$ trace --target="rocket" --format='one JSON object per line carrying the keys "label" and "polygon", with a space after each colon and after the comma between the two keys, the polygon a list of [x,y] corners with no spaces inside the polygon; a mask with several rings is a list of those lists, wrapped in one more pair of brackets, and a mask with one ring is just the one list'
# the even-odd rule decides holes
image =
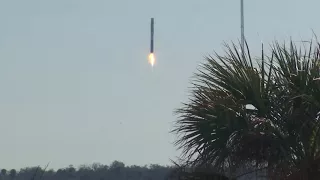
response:
{"label": "rocket", "polygon": [[150,28],[151,32],[151,36],[150,47],[150,53],[153,53],[154,51],[154,18],[151,18],[151,28],[150,26],[151,30]]}
{"label": "rocket", "polygon": [[151,65],[153,67],[155,63],[154,48],[154,18],[151,18],[151,25],[150,23],[151,27],[150,28],[151,32],[150,47],[150,53],[148,57],[148,61]]}

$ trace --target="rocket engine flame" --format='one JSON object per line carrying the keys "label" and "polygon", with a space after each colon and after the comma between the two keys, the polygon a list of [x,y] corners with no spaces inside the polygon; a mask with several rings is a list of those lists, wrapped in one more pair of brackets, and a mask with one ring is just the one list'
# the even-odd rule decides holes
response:
{"label": "rocket engine flame", "polygon": [[155,57],[153,53],[150,53],[148,59],[149,64],[151,64],[152,68],[154,66],[155,62]]}

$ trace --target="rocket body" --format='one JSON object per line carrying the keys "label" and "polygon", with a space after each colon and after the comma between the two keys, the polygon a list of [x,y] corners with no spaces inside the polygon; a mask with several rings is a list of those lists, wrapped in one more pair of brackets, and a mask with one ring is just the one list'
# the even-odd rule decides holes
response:
{"label": "rocket body", "polygon": [[151,18],[151,34],[150,49],[150,53],[153,53],[154,51],[154,18]]}

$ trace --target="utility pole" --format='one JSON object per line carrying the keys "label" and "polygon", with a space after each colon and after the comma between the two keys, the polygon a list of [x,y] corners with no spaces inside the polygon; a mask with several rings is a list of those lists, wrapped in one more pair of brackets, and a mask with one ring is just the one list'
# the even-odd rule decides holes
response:
{"label": "utility pole", "polygon": [[244,59],[245,51],[244,53],[245,49],[245,45],[244,30],[244,0],[241,0],[241,6],[240,4],[241,10],[240,8],[241,16],[241,52]]}

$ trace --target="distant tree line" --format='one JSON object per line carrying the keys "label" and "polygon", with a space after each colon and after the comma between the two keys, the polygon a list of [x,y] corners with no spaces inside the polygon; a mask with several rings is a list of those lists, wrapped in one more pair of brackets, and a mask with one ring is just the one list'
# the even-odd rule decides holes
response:
{"label": "distant tree line", "polygon": [[18,171],[14,169],[9,170],[5,169],[1,169],[0,176],[0,180],[41,180],[104,180],[162,180],[167,178],[173,167],[167,166],[161,166],[156,164],[152,164],[148,166],[126,166],[123,162],[115,161],[109,165],[104,165],[97,163],[90,165],[82,165],[77,168],[71,165],[69,167],[63,168],[56,170],[37,167],[31,167],[23,168]]}

